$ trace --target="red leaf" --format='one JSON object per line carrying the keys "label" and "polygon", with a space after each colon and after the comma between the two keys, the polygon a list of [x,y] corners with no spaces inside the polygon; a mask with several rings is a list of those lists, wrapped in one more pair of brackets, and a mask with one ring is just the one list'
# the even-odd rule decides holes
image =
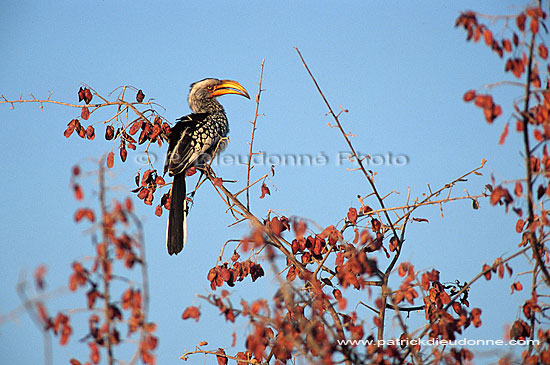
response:
{"label": "red leaf", "polygon": [[153,170],[146,170],[143,174],[142,181],[141,185],[143,186],[147,186],[149,184],[149,180],[151,176],[151,174],[155,171]]}
{"label": "red leaf", "polygon": [[144,199],[148,196],[149,192],[149,189],[145,188],[145,189],[140,190],[138,194],[138,198],[140,199]]}
{"label": "red leaf", "polygon": [[261,194],[260,199],[262,199],[264,198],[266,194],[270,195],[270,191],[268,187],[267,187],[265,183],[263,183],[261,187]]}
{"label": "red leaf", "polygon": [[155,214],[160,217],[162,214],[163,210],[161,205],[158,205],[155,210]]}
{"label": "red leaf", "polygon": [[81,208],[76,211],[75,214],[74,218],[76,222],[78,222],[84,218],[87,218],[90,222],[94,222],[95,220],[95,215],[93,211],[91,209],[87,208]]}
{"label": "red leaf", "polygon": [[492,32],[488,29],[484,29],[483,34],[485,42],[488,46],[491,46],[493,42],[493,37]]}
{"label": "red leaf", "polygon": [[106,128],[105,137],[106,140],[112,140],[114,137],[114,127],[112,125],[108,125]]}
{"label": "red leaf", "polygon": [[186,176],[191,176],[195,174],[196,172],[196,168],[194,167],[192,167],[186,170]]}
{"label": "red leaf", "polygon": [[152,189],[143,189],[148,191],[147,197],[144,199],[144,203],[147,205],[152,205],[152,204],[154,197],[154,190]]}
{"label": "red leaf", "polygon": [[162,178],[164,177],[158,176],[157,176],[155,180],[155,183],[158,185],[164,185],[166,184],[164,179]]}
{"label": "red leaf", "polygon": [[485,94],[481,94],[483,95],[477,95],[475,99],[475,105],[481,108],[488,109],[486,108],[490,108],[493,104],[493,99],[491,95]]}
{"label": "red leaf", "polygon": [[355,225],[357,220],[358,214],[357,215],[357,211],[355,208],[351,207],[352,208],[349,208],[347,215],[348,220],[353,224]]}
{"label": "red leaf", "polygon": [[517,197],[521,197],[523,190],[522,185],[520,181],[516,181],[515,188],[514,187],[514,192],[516,196]]}
{"label": "red leaf", "polygon": [[91,91],[87,88],[84,89],[83,99],[87,105],[88,104],[89,104],[93,97]]}
{"label": "red leaf", "polygon": [[401,263],[398,267],[398,273],[400,277],[404,277],[407,273],[408,269],[408,264],[406,263]]}
{"label": "red leaf", "polygon": [[489,265],[485,264],[483,266],[482,272],[485,272],[484,277],[485,275],[486,280],[490,280],[491,278],[491,267]]}
{"label": "red leaf", "polygon": [[521,219],[518,219],[517,223],[516,224],[516,231],[517,233],[521,233],[523,230],[525,223],[526,222]]}
{"label": "red leaf", "polygon": [[96,343],[95,342],[91,342],[88,344],[90,348],[90,359],[93,364],[98,364],[100,360],[100,354]]}
{"label": "red leaf", "polygon": [[544,59],[547,59],[548,55],[548,49],[543,43],[539,44],[538,51],[540,57]]}
{"label": "red leaf", "polygon": [[397,248],[398,246],[398,242],[399,242],[396,236],[394,236],[390,239],[389,248],[390,252],[394,252]]}
{"label": "red leaf", "polygon": [[74,195],[76,200],[82,200],[83,198],[83,191],[80,185],[79,184],[75,184],[73,190],[74,188]]}
{"label": "red leaf", "polygon": [[128,196],[125,200],[125,207],[126,211],[131,212],[133,211],[133,206],[132,201]]}
{"label": "red leaf", "polygon": [[512,51],[512,47],[511,42],[509,39],[505,39],[503,40],[502,41],[502,45],[505,51],[509,53]]}
{"label": "red leaf", "polygon": [[78,120],[74,119],[68,123],[68,126],[64,133],[64,136],[67,138],[69,138],[71,134],[72,134],[76,127],[76,124]]}
{"label": "red leaf", "polygon": [[227,365],[228,363],[228,358],[223,356],[218,356],[221,355],[225,355],[225,353],[224,349],[220,348],[219,348],[217,352],[215,353],[220,354],[216,356],[218,365]]}
{"label": "red leaf", "polygon": [[127,151],[125,147],[123,146],[125,145],[121,145],[120,150],[120,155],[122,162],[125,162],[127,158]]}
{"label": "red leaf", "polygon": [[140,103],[143,102],[145,95],[141,89],[139,90],[138,91],[138,92],[136,96],[136,101]]}
{"label": "red leaf", "polygon": [[223,180],[220,178],[214,178],[213,184],[216,186],[222,186],[223,184]]}
{"label": "red leaf", "polygon": [[82,107],[81,114],[81,118],[85,120],[88,120],[89,118],[90,113],[88,108],[86,107]]}
{"label": "red leaf", "polygon": [[509,122],[508,124],[507,122],[502,133],[499,139],[499,145],[500,145],[504,144],[505,140],[508,135],[509,126]]}
{"label": "red leaf", "polygon": [[95,131],[93,127],[91,125],[86,128],[86,135],[87,139],[92,140],[95,138]]}
{"label": "red leaf", "polygon": [[512,294],[515,291],[521,291],[523,288],[522,284],[518,281],[516,282],[514,282],[511,287],[512,289]]}
{"label": "red leaf", "polygon": [[371,224],[373,232],[379,232],[381,228],[381,222],[377,219],[372,219],[371,222]]}
{"label": "red leaf", "polygon": [[523,12],[516,17],[516,24],[518,28],[522,31],[526,30],[525,29],[526,16]]}
{"label": "red leaf", "polygon": [[190,306],[188,307],[187,307],[182,315],[182,319],[185,320],[190,318],[195,319],[198,323],[198,321],[200,317],[200,311],[198,307],[194,306]]}
{"label": "red leaf", "polygon": [[35,269],[34,276],[37,287],[41,289],[45,288],[45,284],[44,277],[47,271],[47,269],[45,265],[41,265]]}
{"label": "red leaf", "polygon": [[143,120],[139,119],[140,120],[135,121],[131,126],[129,130],[129,134],[132,135],[133,135],[141,128],[143,124]]}
{"label": "red leaf", "polygon": [[473,100],[475,98],[476,94],[475,90],[469,90],[464,94],[463,99],[465,102],[469,102]]}
{"label": "red leaf", "polygon": [[70,136],[73,132],[75,128],[74,126],[69,126],[64,132],[64,136],[67,138],[71,137]]}
{"label": "red leaf", "polygon": [[539,23],[538,19],[535,18],[531,20],[530,25],[531,32],[534,34],[538,33],[539,27]]}
{"label": "red leaf", "polygon": [[76,120],[75,123],[75,127],[77,134],[78,132],[79,137],[84,138],[86,137],[86,132],[84,128],[82,126],[78,120]]}
{"label": "red leaf", "polygon": [[110,152],[107,157],[107,161],[106,162],[108,167],[111,168],[114,166],[114,153],[112,152]]}

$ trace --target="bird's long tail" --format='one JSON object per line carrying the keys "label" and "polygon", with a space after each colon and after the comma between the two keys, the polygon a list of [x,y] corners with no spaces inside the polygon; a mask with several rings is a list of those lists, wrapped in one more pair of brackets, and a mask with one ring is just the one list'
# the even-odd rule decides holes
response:
{"label": "bird's long tail", "polygon": [[173,182],[171,190],[170,207],[167,229],[167,248],[170,255],[181,252],[186,242],[187,234],[187,226],[186,219],[187,211],[186,188],[186,173],[181,173],[174,176]]}

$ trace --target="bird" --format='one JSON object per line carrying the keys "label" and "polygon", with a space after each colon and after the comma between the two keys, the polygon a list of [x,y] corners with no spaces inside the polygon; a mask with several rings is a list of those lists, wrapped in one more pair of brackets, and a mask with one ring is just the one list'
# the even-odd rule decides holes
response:
{"label": "bird", "polygon": [[190,85],[190,90],[188,96],[188,103],[192,113],[178,119],[176,124],[170,129],[170,133],[164,137],[168,142],[168,148],[164,166],[164,174],[168,173],[173,179],[170,195],[170,205],[166,236],[167,252],[171,255],[181,252],[187,240],[187,215],[188,211],[186,195],[186,172],[190,167],[202,165],[225,148],[225,138],[229,131],[228,120],[224,109],[217,99],[217,97],[228,94],[235,94],[251,99],[245,88],[237,81],[212,78],[206,78]]}

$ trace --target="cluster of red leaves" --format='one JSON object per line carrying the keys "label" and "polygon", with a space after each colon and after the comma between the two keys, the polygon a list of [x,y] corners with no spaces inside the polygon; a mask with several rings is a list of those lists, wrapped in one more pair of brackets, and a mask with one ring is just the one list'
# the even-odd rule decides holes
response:
{"label": "cluster of red leaves", "polygon": [[44,325],[44,328],[46,331],[51,330],[56,336],[60,336],[60,345],[66,345],[72,333],[72,328],[70,324],[70,320],[68,316],[62,313],[58,313],[55,317],[50,317],[45,306],[42,302],[37,302],[36,307],[37,313],[39,318]]}
{"label": "cluster of red leaves", "polygon": [[[525,302],[522,309],[522,313],[526,320],[520,318],[515,321],[511,327],[509,333],[510,338],[517,340],[527,340],[531,335],[532,329],[531,324],[535,325],[536,321],[532,321],[537,313],[540,314],[543,310],[541,307],[538,294],[534,291],[530,299]],[[550,330],[545,331],[539,327],[538,332],[538,336],[542,344],[547,345],[546,348],[541,347],[538,355],[532,354],[526,351],[523,353],[524,363],[550,363],[550,348],[547,344],[550,344]]]}
{"label": "cluster of red leaves", "polygon": [[89,278],[89,274],[88,270],[84,268],[80,262],[73,262],[72,266],[73,272],[69,278],[69,282],[68,286],[71,291],[76,291],[80,286],[85,286]]}
{"label": "cluster of red leaves", "polygon": [[342,244],[339,251],[336,256],[335,263],[335,271],[340,285],[344,288],[352,286],[356,289],[363,289],[365,286],[366,279],[374,274],[378,270],[376,260],[368,258],[365,250],[361,250],[350,244]]}
{"label": "cluster of red leaves", "polygon": [[[544,90],[535,96],[538,103],[529,109],[529,115],[528,122],[534,126],[533,133],[534,138],[539,142],[548,141],[550,138],[550,90]],[[550,166],[548,164],[548,155],[545,149],[542,164],[547,172],[550,170]],[[516,129],[519,131],[523,131],[523,121],[518,120],[516,123]]]}
{"label": "cluster of red leaves", "polygon": [[[149,120],[138,118],[123,128],[117,128],[116,131],[112,125],[108,125],[106,128],[105,137],[106,140],[110,140],[120,138],[119,153],[122,162],[125,162],[127,158],[127,148],[134,150],[136,150],[136,144],[141,145],[146,142],[153,143],[157,143],[160,148],[162,145],[162,137],[170,135],[170,127],[166,122],[162,122],[162,119],[156,115],[152,124]],[[111,169],[114,165],[114,152],[110,152],[107,157],[107,166]],[[137,141],[133,137],[140,129],[141,131]]]}
{"label": "cluster of red leaves", "polygon": [[[292,241],[292,253],[295,255],[301,255],[301,260],[302,264],[306,265],[315,261],[313,260],[321,260],[328,250],[327,242],[322,235],[318,235],[312,236],[311,235],[306,238],[302,236]],[[328,239],[329,243],[335,241],[335,240]]]}
{"label": "cluster of red leaves", "polygon": [[492,123],[496,118],[502,114],[502,109],[500,105],[494,103],[492,96],[488,94],[478,94],[473,90],[468,90],[464,95],[463,99],[467,102],[474,100],[474,104],[479,107],[483,109],[484,115],[488,123]]}
{"label": "cluster of red leaves", "polygon": [[[476,42],[483,36],[484,42],[502,57],[505,52],[513,55],[506,60],[505,71],[513,73],[516,78],[520,78],[526,72],[526,68],[529,63],[528,54],[520,49],[528,42],[521,41],[518,33],[512,32],[511,39],[505,37],[500,41],[495,40],[493,34],[486,25],[479,23],[476,14],[470,11],[460,15],[456,22],[456,26],[462,26],[467,32],[467,39]],[[469,90],[463,95],[466,102],[475,100],[475,105],[483,109],[487,122],[492,123],[502,112],[501,107],[493,102],[492,96],[487,94],[476,95],[475,90]],[[539,23],[546,18],[546,14],[540,7],[528,7],[525,12],[518,14],[516,18],[517,29],[523,34],[527,31],[527,21],[529,21],[529,29],[533,35],[539,32]],[[539,141],[550,138],[550,127],[548,123],[548,109],[539,105],[531,108],[530,124],[534,120],[538,124],[543,124],[544,134],[539,129],[534,130],[535,138]],[[534,64],[531,70],[529,83],[537,89],[541,89],[541,79],[539,72],[538,65]],[[542,41],[536,47],[539,57],[543,60],[548,59],[548,48]],[[508,132],[508,125],[507,123],[498,143],[503,144]],[[523,122],[518,121],[516,130],[523,131]],[[550,73],[550,64],[547,64],[547,69]]]}
{"label": "cluster of red leaves", "polygon": [[[523,46],[516,32],[512,32],[512,39],[504,38],[501,40],[496,40],[491,30],[486,25],[479,23],[475,12],[469,11],[461,14],[457,19],[455,23],[455,27],[463,27],[467,33],[467,40],[472,40],[477,43],[483,37],[484,43],[502,58],[505,53],[513,53],[513,47]],[[516,26],[520,32],[526,32],[526,21],[529,20],[529,25],[530,31],[534,34],[538,34],[540,21],[546,18],[546,14],[540,7],[528,7],[526,11],[521,13],[516,16]],[[524,53],[521,58],[513,58],[509,59],[506,65],[506,71],[512,71],[518,79],[524,71],[527,63],[527,58]],[[539,56],[545,60],[548,55],[548,51],[545,45],[541,43],[538,48]]]}
{"label": "cluster of red leaves", "polygon": [[[96,314],[92,314],[88,320],[89,332],[87,338],[92,338],[94,344],[101,346],[105,345],[105,341],[108,336],[112,344],[118,344],[121,338],[120,334],[116,328],[111,329],[111,334],[108,333],[108,327],[106,322],[100,326],[100,317]],[[111,320],[122,320],[122,314],[118,307],[111,305],[108,311],[108,315]]]}
{"label": "cluster of red leaves", "polygon": [[[92,140],[95,138],[95,130],[92,125],[87,126],[89,127],[84,128],[78,119],[72,119],[68,124],[66,130],[64,131],[64,135],[67,139],[72,135],[74,131],[82,138]],[[82,119],[87,119],[86,117]]]}
{"label": "cluster of red leaves", "polygon": [[294,295],[280,291],[275,295],[273,312],[271,316],[273,320],[269,325],[259,319],[270,313],[265,300],[253,302],[250,306],[246,301],[241,301],[243,316],[249,316],[255,330],[247,337],[246,344],[247,352],[253,354],[256,359],[263,360],[268,352],[266,348],[270,347],[273,354],[278,361],[285,362],[290,359],[295,348],[308,344],[307,348],[313,356],[319,357],[322,363],[331,363],[332,347],[325,329],[325,323],[320,319],[326,305],[318,305],[320,300],[325,300],[329,298],[322,295],[319,282],[315,286],[313,299],[312,311],[309,315],[305,315],[306,304],[296,305]]}
{"label": "cluster of red leaves", "polygon": [[[119,233],[118,225],[127,226],[129,222],[129,216],[133,211],[133,205],[129,197],[122,203],[113,200],[110,209],[106,210],[101,221],[101,226],[104,239],[96,245],[96,255],[91,268],[87,269],[79,261],[72,264],[73,271],[69,279],[69,290],[74,291],[81,287],[89,286],[86,296],[89,310],[95,308],[98,299],[105,299],[105,294],[101,289],[100,283],[106,280],[110,282],[113,278],[113,265],[115,260],[121,260],[127,269],[132,269],[136,264],[143,264],[137,252],[139,245],[133,237],[124,232]],[[100,361],[99,348],[106,345],[107,337],[112,346],[121,342],[121,335],[114,324],[121,321],[125,318],[128,325],[128,337],[139,330],[143,330],[139,345],[139,352],[144,364],[154,364],[155,358],[152,352],[156,347],[158,340],[152,333],[157,326],[153,323],[146,323],[143,310],[143,299],[141,290],[130,287],[121,294],[120,306],[110,301],[106,316],[112,324],[110,328],[106,319],[101,325],[99,316],[94,314],[89,317],[89,332],[86,338],[92,338],[89,343],[91,363],[96,364]],[[88,217],[91,222],[95,220],[95,214],[91,208],[80,208],[75,215],[75,220],[79,221],[84,217]],[[76,166],[73,170],[73,179],[80,174],[80,169]],[[73,359],[72,363],[77,364],[79,360]],[[124,311],[130,312],[126,317]],[[144,178],[148,181],[149,177]]]}
{"label": "cluster of red leaves", "polygon": [[394,303],[399,303],[406,299],[409,304],[414,304],[414,300],[418,297],[418,293],[414,288],[413,281],[415,280],[416,276],[413,265],[409,263],[403,262],[398,267],[398,273],[400,277],[405,277],[400,287],[396,292],[393,299]]}
{"label": "cluster of red leaves", "polygon": [[514,200],[508,189],[502,186],[498,186],[494,188],[491,187],[492,192],[491,190],[490,202],[493,206],[497,204],[501,205],[505,205],[507,211],[509,206]]}
{"label": "cluster of red leaves", "polygon": [[159,116],[155,116],[152,124],[149,120],[145,120],[140,118],[130,123],[125,129],[129,129],[128,130],[129,135],[135,135],[140,129],[141,131],[138,139],[138,143],[142,144],[149,140],[152,143],[158,143],[159,147],[162,146],[161,135],[169,135],[171,131],[169,126],[166,122],[162,122],[162,120]]}
{"label": "cluster of red leaves", "polygon": [[225,281],[228,286],[233,287],[237,281],[241,281],[249,275],[254,283],[259,277],[264,276],[264,271],[261,265],[246,259],[245,261],[234,261],[231,268],[228,263],[224,263],[213,268],[209,271],[207,278],[210,284],[212,290],[216,290],[217,287],[221,287]]}
{"label": "cluster of red leaves", "polygon": [[[266,241],[264,233],[262,229],[258,227],[253,230],[249,236],[242,238],[240,248],[243,252],[247,252],[251,249],[256,249],[262,247]],[[274,222],[273,228],[278,223],[274,223],[281,220],[276,219],[278,220]]]}
{"label": "cluster of red leaves", "polygon": [[483,265],[483,269],[484,276],[486,280],[490,280],[492,275],[492,273],[497,273],[498,276],[501,280],[504,276],[504,270],[506,269],[510,277],[513,273],[513,269],[507,264],[509,263],[503,263],[501,258],[496,258],[492,266],[490,266],[486,264]]}
{"label": "cluster of red leaves", "polygon": [[428,296],[424,297],[425,311],[425,317],[430,323],[430,330],[429,334],[430,338],[435,338],[447,340],[455,340],[456,333],[461,334],[463,330],[473,324],[475,328],[481,326],[481,310],[477,308],[472,309],[469,313],[466,309],[469,305],[465,296],[460,299],[460,303],[456,301],[452,303],[451,307],[458,317],[457,319],[445,309],[451,302],[451,296],[445,291],[446,287],[439,282],[439,273],[436,269],[422,274],[421,283],[423,290],[428,292]]}
{"label": "cluster of red leaves", "polygon": [[[240,359],[259,362],[266,359],[267,354],[271,353],[278,361],[285,363],[292,358],[293,352],[306,350],[313,356],[319,359],[320,363],[333,364],[333,358],[336,344],[332,342],[327,329],[328,323],[322,318],[330,304],[330,296],[324,293],[322,283],[314,277],[309,271],[309,275],[303,274],[304,280],[308,282],[309,299],[306,303],[300,302],[293,291],[282,288],[276,293],[273,299],[273,307],[269,307],[266,300],[259,300],[250,304],[242,299],[241,303],[242,309],[239,314],[249,318],[252,329],[245,342],[246,352],[240,352],[235,356]],[[353,312],[349,315],[340,313],[344,329],[350,333],[352,339],[361,339],[364,335],[363,325],[357,323],[357,314]],[[233,321],[234,317],[227,314],[236,311],[230,308],[228,302],[214,296],[212,301],[226,316],[226,320]],[[188,307],[184,313],[186,318],[197,318],[199,313],[197,307]],[[334,297],[341,300],[341,293],[334,291]],[[229,293],[223,292],[222,298],[227,297]],[[267,322],[265,318],[271,318]]]}
{"label": "cluster of red leaves", "polygon": [[[137,193],[138,198],[144,201],[145,205],[152,205],[154,194],[158,187],[162,187],[166,184],[162,176],[158,175],[157,170],[153,169],[149,169],[144,171],[140,180],[140,176],[139,171],[135,178],[135,182],[138,187],[131,192]],[[162,205],[165,209],[169,209],[169,194],[165,193],[161,200],[161,204],[158,205],[156,209],[156,215],[159,216],[162,214]]]}
{"label": "cluster of red leaves", "polygon": [[84,104],[89,104],[91,101],[93,97],[92,93],[91,92],[88,88],[83,88],[81,86],[78,92],[78,96],[79,102],[83,101],[86,103]]}
{"label": "cluster of red leaves", "polygon": [[[54,318],[50,316],[45,305],[42,301],[36,301],[34,304],[37,316],[42,324],[45,331],[51,330],[55,335],[60,337],[60,345],[66,345],[72,333],[72,328],[70,324],[70,318],[66,315],[62,313],[58,313]],[[47,269],[45,265],[41,265],[35,269],[34,273],[35,285],[39,291],[43,291],[46,285],[45,280],[45,276]]]}
{"label": "cluster of red leaves", "polygon": [[144,319],[142,307],[143,301],[142,295],[140,289],[128,288],[122,295],[121,300],[122,310],[130,310],[131,315],[128,321],[128,333],[131,334],[135,332],[143,325]]}

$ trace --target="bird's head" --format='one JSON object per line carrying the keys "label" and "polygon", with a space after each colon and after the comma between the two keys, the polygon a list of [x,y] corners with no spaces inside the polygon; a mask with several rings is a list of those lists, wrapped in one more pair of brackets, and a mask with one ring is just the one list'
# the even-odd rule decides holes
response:
{"label": "bird's head", "polygon": [[190,90],[188,98],[189,105],[194,113],[207,111],[211,106],[214,107],[219,104],[214,101],[216,97],[227,94],[235,94],[243,96],[249,99],[251,99],[245,88],[238,82],[231,80],[221,80],[213,78],[208,78],[191,84]]}

